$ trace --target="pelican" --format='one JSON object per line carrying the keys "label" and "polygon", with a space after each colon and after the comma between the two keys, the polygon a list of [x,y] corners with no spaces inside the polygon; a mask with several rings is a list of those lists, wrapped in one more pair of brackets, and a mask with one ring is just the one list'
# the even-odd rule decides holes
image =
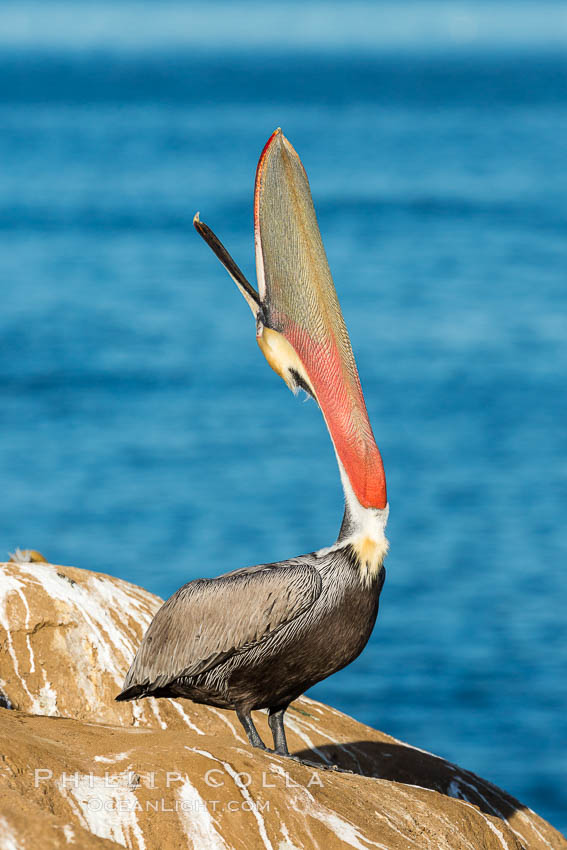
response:
{"label": "pelican", "polygon": [[283,718],[290,703],[315,684],[352,662],[363,651],[374,626],[385,575],[384,561],[388,547],[385,531],[389,510],[383,464],[368,417],[355,361],[320,235],[307,176],[296,151],[278,127],[263,149],[256,172],[254,200],[254,229],[258,292],[253,288],[211,229],[195,215],[194,226],[218,257],[244,297],[254,316],[257,342],[268,363],[294,393],[303,388],[320,407],[335,450],[345,498],[345,510],[337,541],[331,546],[288,560],[238,569],[215,578],[189,581],[164,603],[147,630],[117,700],[128,700],[146,697],[179,697],[235,711],[253,747],[266,749],[250,715],[253,710],[266,709],[276,754],[289,756]]}

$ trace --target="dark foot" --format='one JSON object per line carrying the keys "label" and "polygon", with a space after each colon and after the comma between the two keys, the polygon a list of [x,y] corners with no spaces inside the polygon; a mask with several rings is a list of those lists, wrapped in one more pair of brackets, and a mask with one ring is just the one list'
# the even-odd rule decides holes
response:
{"label": "dark foot", "polygon": [[236,714],[242,725],[252,746],[263,750],[267,750],[253,722],[250,712],[237,709]]}
{"label": "dark foot", "polygon": [[286,756],[290,755],[288,750],[284,726],[284,716],[287,706],[283,708],[269,709],[268,720],[273,737],[274,743],[274,753],[279,755]]}
{"label": "dark foot", "polygon": [[291,755],[290,757],[302,765],[318,769],[351,774],[353,775],[354,771],[348,769],[344,769],[334,764],[329,764],[322,762],[315,762],[308,760],[299,758],[299,757]]}
{"label": "dark foot", "polygon": [[280,752],[276,749],[265,748],[267,753],[283,756],[301,765],[316,769],[350,774],[354,775],[355,772],[349,769],[345,769],[333,764],[329,764],[322,762],[316,762],[301,758],[288,752]]}

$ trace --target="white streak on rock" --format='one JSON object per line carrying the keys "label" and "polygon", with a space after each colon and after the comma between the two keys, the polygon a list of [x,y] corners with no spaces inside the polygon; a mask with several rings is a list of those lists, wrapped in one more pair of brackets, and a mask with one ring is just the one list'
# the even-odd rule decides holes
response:
{"label": "white streak on rock", "polygon": [[30,628],[30,609],[26,598],[20,587],[16,590],[24,606],[26,613],[25,627],[26,629],[26,642],[30,659],[30,668],[29,672],[31,673],[35,672],[35,663],[34,654],[31,645],[29,632]]}
{"label": "white streak on rock", "polygon": [[509,850],[509,845],[505,838],[503,834],[481,810],[477,807],[470,803],[465,801],[461,801],[463,805],[467,806],[467,807],[472,809],[477,814],[486,822],[491,830],[498,838],[504,850]]}
{"label": "white streak on rock", "polygon": [[[360,772],[362,772],[362,767],[356,755],[352,751],[336,740],[336,737],[328,735],[323,729],[317,727],[300,716],[301,717],[294,717],[293,720],[297,725],[301,725],[330,741],[335,747],[343,752],[354,761]],[[323,755],[319,749],[314,750],[323,758]],[[289,714],[286,719],[289,726]],[[328,763],[332,763],[330,759],[325,759]]]}
{"label": "white streak on rock", "polygon": [[[478,850],[478,846],[474,845],[463,836],[463,834],[448,817],[438,814],[429,808],[425,802],[404,791],[404,786],[408,788],[415,788],[427,794],[436,794],[440,793],[435,790],[407,783],[402,784],[400,783],[397,787],[399,795],[407,798],[410,802],[409,808],[427,813],[430,818],[437,821],[443,825],[443,830],[446,834],[446,847],[452,849],[457,846],[462,850],[467,847],[471,850]],[[449,836],[455,839],[450,844],[448,840]],[[440,850],[441,845],[438,845],[434,850]],[[462,805],[468,805],[466,802]]]}
{"label": "white streak on rock", "polygon": [[130,751],[119,753],[109,757],[100,755],[94,756],[94,761],[104,763],[115,763],[127,759]]}
{"label": "white streak on rock", "polygon": [[286,824],[282,822],[280,825],[280,829],[284,837],[284,839],[280,842],[278,846],[278,850],[300,850],[296,845],[292,843]]}
{"label": "white streak on rock", "polygon": [[[496,797],[500,798],[507,809],[510,805],[510,800],[505,798],[498,788],[480,777],[468,775],[475,780],[475,784],[466,781],[461,768],[430,752],[393,738],[394,741],[404,747],[423,753],[443,762],[449,769],[457,774],[456,778],[450,783],[446,793],[452,797],[470,802],[463,790],[459,786],[464,786],[472,790],[491,810],[494,814],[505,822],[513,833],[525,843],[527,838],[514,827],[503,813],[481,793],[479,786],[484,788]],[[514,813],[535,832],[539,840],[543,841],[549,848],[554,847],[543,836],[532,819],[520,810]]]}
{"label": "white streak on rock", "polygon": [[342,818],[334,812],[319,804],[313,799],[314,805],[306,811],[308,815],[315,818],[326,825],[339,839],[357,850],[368,850],[368,846],[380,848],[380,850],[390,850],[385,845],[371,840],[364,836],[353,823]]}
{"label": "white streak on rock", "polygon": [[52,564],[18,564],[17,571],[26,576],[29,586],[41,586],[48,596],[55,600],[74,607],[81,615],[89,629],[90,638],[96,650],[102,669],[111,674],[119,686],[122,682],[124,672],[135,652],[136,635],[128,636],[124,621],[126,614],[142,625],[149,623],[156,608],[156,601],[150,594],[116,579],[93,576],[84,584],[77,583],[58,572]]}
{"label": "white streak on rock", "polygon": [[[330,741],[337,746],[341,746],[336,743],[336,739],[334,737],[330,736],[321,729],[317,727],[305,720],[303,716],[297,717],[294,715],[292,719],[297,724],[304,726],[325,738]],[[289,714],[286,718],[286,721],[289,722]]]}
{"label": "white streak on rock", "polygon": [[320,714],[324,714],[323,708],[320,703],[304,695],[299,700],[300,703],[307,703],[310,707],[312,709],[316,711]]}
{"label": "white streak on rock", "polygon": [[300,727],[295,719],[288,716],[286,719],[287,726],[305,742],[309,748],[321,758],[326,764],[332,764],[331,760],[318,748],[313,743],[310,737]]}
{"label": "white streak on rock", "polygon": [[230,728],[235,738],[244,744],[248,743],[246,739],[238,732],[234,724],[232,724],[226,715],[221,711],[212,706],[208,706],[209,711],[213,712],[222,721]]}
{"label": "white streak on rock", "polygon": [[206,803],[187,777],[177,792],[182,804],[179,810],[181,824],[188,839],[195,848],[206,848],[206,850],[228,850],[228,846],[217,829],[214,820],[207,807]]}
{"label": "white streak on rock", "polygon": [[67,605],[71,604],[82,616],[89,628],[90,638],[95,646],[102,669],[112,674],[118,684],[121,684],[123,665],[117,664],[116,649],[126,658],[132,653],[133,647],[127,641],[124,634],[111,617],[111,610],[105,603],[104,594],[100,592],[103,582],[90,579],[85,586],[72,582],[58,573],[54,566],[46,564],[20,564],[19,568],[20,572],[28,575],[29,585],[41,585],[48,596]]}
{"label": "white streak on rock", "polygon": [[[463,786],[471,790],[493,814],[505,822],[514,834],[525,843],[526,837],[514,827],[503,813],[481,793],[477,783],[473,784],[465,780],[463,776],[460,775],[452,780],[447,790],[447,794],[452,797],[475,804],[463,791]],[[481,784],[495,796],[499,796],[506,807],[510,807],[510,801],[506,801],[497,791],[497,789],[478,777],[479,784]],[[550,847],[552,846],[543,838],[530,818],[525,817],[521,811],[516,813],[531,826],[541,840]]]}
{"label": "white streak on rock", "polygon": [[[392,739],[402,746],[423,753],[443,762],[447,767],[457,775],[450,783],[446,792],[448,796],[467,802],[473,802],[465,794],[463,787],[470,789],[496,816],[503,820],[514,834],[525,843],[527,839],[509,820],[502,812],[481,793],[480,787],[484,788],[495,796],[500,798],[506,809],[510,807],[511,801],[503,797],[500,789],[483,779],[479,777],[468,774],[475,783],[466,781],[460,768],[439,756],[422,749],[406,743],[397,739]],[[536,834],[539,840],[543,841],[549,848],[554,847],[543,836],[532,819],[520,810],[515,811],[518,819],[523,820]]]}
{"label": "white streak on rock", "polygon": [[469,798],[467,798],[461,788],[458,780],[452,779],[446,791],[447,795],[453,798],[470,802]]}
{"label": "white streak on rock", "polygon": [[[9,576],[5,573],[2,573],[1,583],[5,592],[4,607],[4,614],[6,618],[6,623],[3,618],[0,623],[6,629],[9,651],[14,648],[10,632],[11,630],[6,605],[7,596],[11,591],[16,593],[21,601],[25,611],[25,637],[29,658],[29,674],[35,673],[35,659],[30,639],[31,627],[30,623],[31,615],[30,608],[24,590],[24,586],[15,575]],[[31,702],[32,713],[43,714],[53,716],[58,714],[57,695],[47,677],[45,669],[41,670],[44,683],[37,696],[31,693],[27,684],[24,674],[19,672],[19,667],[15,652],[10,652],[14,666],[14,670],[28,696]]]}
{"label": "white streak on rock", "polygon": [[[548,842],[544,837],[533,821],[522,811],[518,811],[517,813],[520,818],[526,821],[536,834],[541,841],[553,850],[553,845]],[[540,818],[532,809],[527,808],[526,811],[528,812],[536,818]],[[510,828],[517,834],[522,837],[520,833],[513,829],[513,827],[509,824]]]}
{"label": "white streak on rock", "polygon": [[103,776],[77,774],[76,781],[74,776],[68,778],[65,783],[61,778],[56,784],[61,794],[70,804],[75,803],[74,808],[80,810],[80,820],[84,822],[88,830],[99,837],[113,840],[121,846],[130,847],[134,838],[140,850],[145,850],[146,846],[142,831],[137,821],[137,811],[140,807],[136,797],[129,785],[127,776],[115,776],[116,784],[109,785]]}
{"label": "white streak on rock", "polygon": [[464,787],[470,789],[477,797],[481,799],[485,806],[490,809],[492,813],[504,820],[506,820],[505,816],[480,792],[477,786],[467,781],[461,776],[456,776],[451,782],[447,790],[447,794],[452,797],[474,804],[474,801],[467,797],[462,789]]}
{"label": "white streak on rock", "polygon": [[140,725],[140,721],[143,720],[143,707],[137,702],[132,701],[131,705],[133,717],[133,723],[134,727],[138,727]]}
{"label": "white streak on rock", "polygon": [[375,810],[375,816],[385,821],[390,829],[401,835],[404,840],[419,847],[420,845],[415,841],[408,836],[406,832],[402,832],[385,813],[382,813]]}
{"label": "white streak on rock", "polygon": [[161,728],[162,729],[167,729],[167,724],[162,720],[156,700],[156,699],[151,697],[147,701]]}
{"label": "white streak on rock", "polygon": [[23,585],[15,576],[8,575],[4,569],[0,574],[0,625],[5,630],[6,634],[8,652],[12,660],[15,675],[20,681],[32,704],[35,713],[37,713],[35,698],[30,691],[25,680],[24,676],[20,673],[18,659],[14,647],[11,634],[14,625],[10,621],[7,609],[7,603],[9,594],[13,592],[21,596]]}
{"label": "white streak on rock", "polygon": [[90,828],[88,823],[83,814],[82,808],[78,806],[75,800],[71,795],[67,793],[67,789],[59,784],[57,784],[58,790],[65,799],[78,822],[82,827],[88,831]]}
{"label": "white streak on rock", "polygon": [[46,677],[45,671],[42,671],[45,680],[45,684],[41,688],[39,692],[39,700],[34,705],[34,709],[39,704],[39,713],[43,715],[54,716],[58,715],[57,694]]}
{"label": "white streak on rock", "polygon": [[186,748],[220,764],[222,764],[226,772],[230,775],[243,798],[249,805],[251,813],[254,815],[258,825],[258,830],[266,850],[274,850],[267,833],[263,817],[258,810],[256,804],[239,775],[229,763],[218,759],[206,751],[191,747]]}
{"label": "white streak on rock", "polygon": [[63,832],[67,843],[75,843],[75,833],[72,825],[68,824],[63,825]]}
{"label": "white streak on rock", "polygon": [[[496,817],[500,818],[517,837],[524,843],[529,839],[521,832],[510,822],[509,818],[481,793],[480,786],[501,800],[505,808],[510,808],[511,800],[505,798],[497,787],[481,778],[467,773],[474,782],[467,781],[460,768],[436,755],[401,741],[395,740],[401,745],[430,756],[444,762],[447,767],[456,774],[449,784],[446,792],[448,796],[458,799],[466,803],[475,803],[465,793],[464,788],[470,789]],[[533,820],[520,810],[514,812],[517,818],[525,822],[545,845],[551,848],[554,847],[543,836]]]}
{"label": "white streak on rock", "polygon": [[329,713],[334,715],[346,721],[352,722],[352,718],[344,713],[331,706],[326,705],[322,706],[323,705],[312,700],[304,695],[302,695],[301,699],[300,697],[301,702],[306,701],[314,707],[320,706],[319,710],[321,714]]}
{"label": "white streak on rock", "polygon": [[[301,812],[306,818],[311,817],[323,823],[336,837],[356,850],[368,850],[369,846],[380,848],[380,850],[389,850],[385,845],[375,842],[363,835],[357,827],[351,822],[342,818],[333,811],[317,801],[308,789],[294,784],[289,790],[290,800],[296,810]],[[272,767],[275,772],[285,776],[285,772],[281,766],[273,763]]]}
{"label": "white streak on rock", "polygon": [[19,840],[14,833],[11,832],[9,823],[7,821],[4,817],[0,816],[0,850],[22,850]]}
{"label": "white streak on rock", "polygon": [[205,732],[204,732],[194,724],[182,707],[176,700],[171,700],[170,704],[182,717],[184,721],[188,726],[190,728],[198,734],[201,735],[205,735]]}
{"label": "white streak on rock", "polygon": [[[545,843],[548,847],[553,848],[553,845],[548,842],[543,836],[533,820],[527,816],[525,812],[521,810],[516,810],[515,815],[529,826],[536,834],[539,839]],[[501,792],[498,788],[487,781],[479,777],[475,777],[479,784],[481,785],[502,801],[505,807],[510,807],[510,801],[503,797]],[[523,843],[530,842],[524,835],[512,826],[507,818],[492,805],[493,812],[507,822],[511,830],[521,839]],[[527,809],[534,817],[538,817],[531,810]]]}

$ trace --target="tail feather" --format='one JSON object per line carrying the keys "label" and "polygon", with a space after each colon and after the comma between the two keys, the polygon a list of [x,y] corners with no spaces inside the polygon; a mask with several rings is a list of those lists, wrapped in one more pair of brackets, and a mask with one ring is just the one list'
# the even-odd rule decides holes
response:
{"label": "tail feather", "polygon": [[126,701],[139,698],[146,696],[149,696],[148,692],[145,686],[137,684],[137,685],[130,686],[121,691],[115,698],[115,701]]}

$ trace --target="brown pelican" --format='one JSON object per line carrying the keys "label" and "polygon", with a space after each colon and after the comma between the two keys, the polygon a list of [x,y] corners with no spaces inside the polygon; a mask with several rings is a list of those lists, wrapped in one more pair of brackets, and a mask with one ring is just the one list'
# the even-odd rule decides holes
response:
{"label": "brown pelican", "polygon": [[257,168],[254,201],[255,249],[259,292],[255,291],[216,236],[196,215],[193,223],[235,281],[255,317],[257,341],[269,364],[294,392],[301,387],[316,400],[322,412],[334,446],[345,496],[345,512],[337,541],[329,547],[285,561],[239,569],[212,579],[197,579],[186,584],[164,603],[148,628],[117,701],[148,697],[185,697],[197,702],[235,710],[252,746],[266,749],[251,718],[252,710],[267,709],[276,753],[288,755],[283,719],[288,705],[308,688],[352,662],[365,647],[374,625],[385,574],[383,563],[388,546],[385,536],[388,508],[382,460],[371,429],[350,342],[329,269],[316,218],[306,173],[293,147],[278,128],[264,148]]}

